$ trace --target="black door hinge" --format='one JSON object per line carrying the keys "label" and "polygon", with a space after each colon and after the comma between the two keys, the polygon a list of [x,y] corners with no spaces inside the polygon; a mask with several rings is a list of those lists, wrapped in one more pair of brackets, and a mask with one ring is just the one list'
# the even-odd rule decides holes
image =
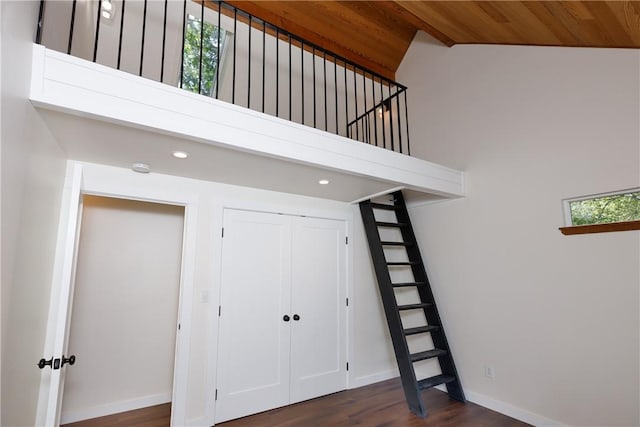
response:
{"label": "black door hinge", "polygon": [[224,238],[224,227],[222,227],[221,237]]}
{"label": "black door hinge", "polygon": [[349,364],[347,361],[346,366],[346,370],[349,371]]}
{"label": "black door hinge", "polygon": [[214,401],[215,399],[217,402],[218,396],[218,389],[216,389],[215,392],[215,397]]}
{"label": "black door hinge", "polygon": [[346,306],[349,306],[349,298],[346,298]]}
{"label": "black door hinge", "polygon": [[345,239],[345,244],[349,245],[348,244],[348,236],[346,236]]}

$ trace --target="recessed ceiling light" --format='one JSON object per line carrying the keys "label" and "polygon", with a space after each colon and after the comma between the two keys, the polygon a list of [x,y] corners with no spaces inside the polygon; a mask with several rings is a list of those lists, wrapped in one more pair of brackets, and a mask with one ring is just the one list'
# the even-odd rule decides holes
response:
{"label": "recessed ceiling light", "polygon": [[322,185],[326,185],[330,183],[330,181],[326,179],[322,179],[317,182]]}
{"label": "recessed ceiling light", "polygon": [[181,159],[185,159],[188,157],[188,153],[181,151],[176,151],[171,154],[176,158]]}
{"label": "recessed ceiling light", "polygon": [[141,173],[149,173],[150,171],[150,167],[148,164],[142,163],[133,163],[131,167],[133,171]]}

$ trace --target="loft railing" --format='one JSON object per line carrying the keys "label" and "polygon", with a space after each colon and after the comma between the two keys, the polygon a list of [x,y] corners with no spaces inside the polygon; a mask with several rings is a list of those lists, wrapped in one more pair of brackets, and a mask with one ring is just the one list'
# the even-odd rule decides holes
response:
{"label": "loft railing", "polygon": [[35,42],[52,49],[157,81],[373,145],[410,155],[406,87],[382,76],[222,1],[159,0],[41,0]]}

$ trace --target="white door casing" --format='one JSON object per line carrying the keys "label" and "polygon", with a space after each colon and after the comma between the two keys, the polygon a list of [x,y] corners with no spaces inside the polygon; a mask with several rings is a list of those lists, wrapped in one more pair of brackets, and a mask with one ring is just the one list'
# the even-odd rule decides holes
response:
{"label": "white door casing", "polygon": [[[50,309],[55,313],[49,317],[53,323],[50,332],[54,357],[68,356],[66,346],[68,341],[75,274],[75,260],[80,227],[82,194],[121,198],[185,206],[181,273],[180,280],[178,319],[174,368],[171,420],[171,426],[183,426],[186,422],[187,387],[194,280],[195,256],[195,248],[197,237],[197,197],[184,193],[173,193],[164,189],[160,182],[145,188],[141,186],[132,186],[126,181],[83,180],[83,164],[71,161],[65,184],[59,229],[56,259],[53,277],[51,305]],[[55,427],[59,425],[64,383],[64,373],[64,369],[52,370],[49,379],[43,376],[42,389],[48,389],[48,393],[41,391],[42,419],[45,427]]]}
{"label": "white door casing", "polygon": [[216,423],[346,389],[346,227],[344,221],[290,216],[278,214],[225,209],[222,258],[221,313],[219,327]]}

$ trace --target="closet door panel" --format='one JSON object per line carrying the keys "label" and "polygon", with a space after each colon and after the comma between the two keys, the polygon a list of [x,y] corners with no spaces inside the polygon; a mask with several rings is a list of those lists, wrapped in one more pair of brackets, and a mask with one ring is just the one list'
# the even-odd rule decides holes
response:
{"label": "closet door panel", "polygon": [[297,217],[293,219],[292,306],[291,312],[300,316],[299,320],[292,321],[291,382],[291,402],[293,403],[342,390],[346,388],[346,266],[345,222],[340,221],[312,218]]}
{"label": "closet door panel", "polygon": [[291,219],[282,215],[230,210],[225,210],[222,259],[221,298],[221,310],[218,349],[219,353],[218,370],[218,399],[216,407],[216,423],[288,404],[290,400],[290,337],[291,321],[285,322],[282,316],[290,315]]}

